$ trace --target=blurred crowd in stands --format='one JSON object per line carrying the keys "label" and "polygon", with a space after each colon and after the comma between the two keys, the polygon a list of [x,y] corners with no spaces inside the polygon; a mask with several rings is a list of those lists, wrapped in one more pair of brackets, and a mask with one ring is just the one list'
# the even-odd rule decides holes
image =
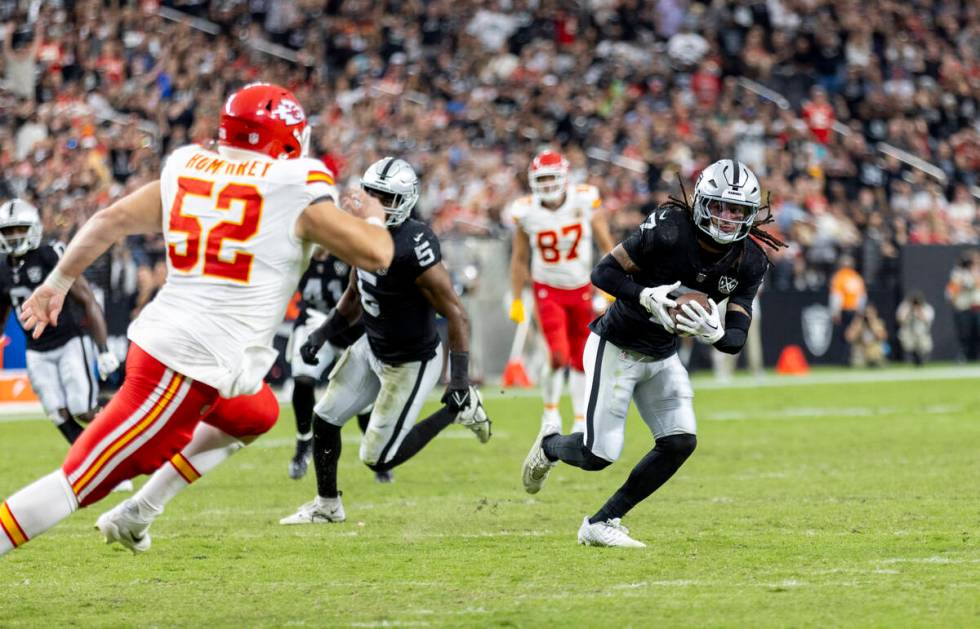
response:
{"label": "blurred crowd in stands", "polygon": [[[721,156],[734,156],[750,165],[770,193],[775,232],[791,246],[773,254],[772,288],[787,290],[825,287],[840,255],[850,253],[869,287],[894,287],[899,248],[907,243],[978,243],[977,193],[980,168],[980,4],[966,0],[756,0],[692,2],[685,0],[500,1],[442,0],[310,0],[32,1],[0,0],[0,21],[5,23],[0,94],[0,195],[21,195],[43,209],[47,235],[66,238],[94,211],[157,174],[166,152],[184,143],[210,141],[224,96],[246,81],[273,80],[292,88],[314,121],[314,152],[348,182],[382,154],[400,154],[419,170],[424,182],[419,211],[441,235],[505,236],[507,203],[522,193],[529,157],[544,145],[560,146],[572,163],[574,179],[599,185],[616,235],[621,236],[684,183],[689,194],[700,168]],[[162,256],[159,240],[139,238],[115,249],[96,284],[127,287],[145,301]],[[936,166],[927,173],[906,163],[912,157]]]}

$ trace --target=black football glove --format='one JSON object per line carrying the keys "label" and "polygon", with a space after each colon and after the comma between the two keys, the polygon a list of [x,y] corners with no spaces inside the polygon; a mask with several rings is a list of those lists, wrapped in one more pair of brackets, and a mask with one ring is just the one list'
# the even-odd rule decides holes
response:
{"label": "black football glove", "polygon": [[457,413],[470,404],[470,389],[468,375],[468,352],[450,352],[450,382],[441,400],[448,410],[453,413]]}
{"label": "black football glove", "polygon": [[326,336],[319,328],[310,334],[305,342],[300,348],[300,356],[305,363],[311,365],[317,365],[319,361],[317,355],[326,341]]}

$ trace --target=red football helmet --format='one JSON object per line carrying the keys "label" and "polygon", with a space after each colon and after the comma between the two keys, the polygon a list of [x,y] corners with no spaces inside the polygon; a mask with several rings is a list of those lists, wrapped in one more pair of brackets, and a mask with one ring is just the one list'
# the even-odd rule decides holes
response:
{"label": "red football helmet", "polygon": [[228,98],[220,115],[219,144],[266,154],[276,159],[294,159],[306,155],[309,135],[305,112],[294,95],[289,90],[277,85],[265,83],[253,83],[238,90]]}
{"label": "red football helmet", "polygon": [[532,161],[528,173],[529,184],[533,194],[541,201],[551,203],[559,201],[564,194],[569,170],[569,162],[561,153],[550,150],[545,150],[536,155]]}

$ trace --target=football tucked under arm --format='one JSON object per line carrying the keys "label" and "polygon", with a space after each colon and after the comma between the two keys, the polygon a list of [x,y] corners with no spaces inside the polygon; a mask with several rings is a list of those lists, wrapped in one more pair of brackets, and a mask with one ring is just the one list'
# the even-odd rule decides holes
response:
{"label": "football tucked under arm", "polygon": [[[682,306],[690,302],[696,302],[706,310],[710,310],[709,297],[706,293],[696,291],[692,291],[681,294],[674,299],[676,306],[668,309],[668,314],[675,325],[678,323],[677,316],[683,313]],[[679,334],[679,336],[687,336],[687,334]]]}

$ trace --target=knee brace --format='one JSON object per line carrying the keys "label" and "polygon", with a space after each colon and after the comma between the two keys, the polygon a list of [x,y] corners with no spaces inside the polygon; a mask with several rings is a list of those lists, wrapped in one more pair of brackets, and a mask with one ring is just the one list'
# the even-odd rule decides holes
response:
{"label": "knee brace", "polygon": [[581,469],[589,471],[601,471],[613,463],[594,454],[587,448],[583,444],[582,448],[583,452],[583,459]]}
{"label": "knee brace", "polygon": [[696,434],[684,434],[670,435],[656,440],[655,450],[660,453],[675,460],[678,464],[683,463],[696,449],[697,441]]}

